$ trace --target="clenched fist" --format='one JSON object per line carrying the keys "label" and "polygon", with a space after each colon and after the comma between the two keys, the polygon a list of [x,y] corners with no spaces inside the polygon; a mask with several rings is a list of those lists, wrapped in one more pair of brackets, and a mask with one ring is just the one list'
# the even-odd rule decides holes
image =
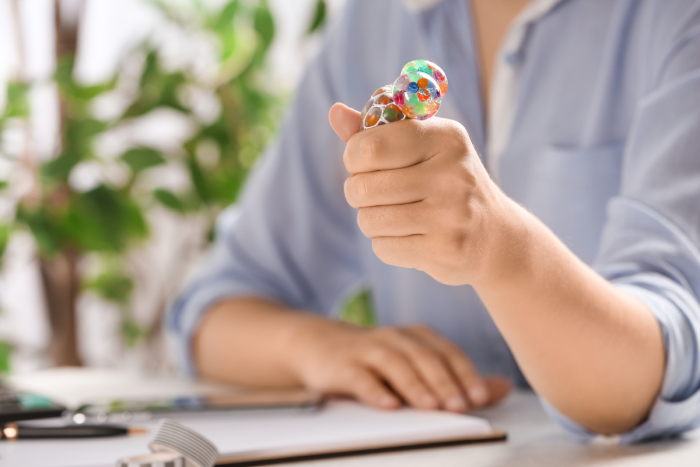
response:
{"label": "clenched fist", "polygon": [[336,132],[347,144],[344,156],[345,167],[351,175],[345,182],[345,195],[349,204],[358,210],[358,224],[363,233],[372,240],[374,252],[384,263],[424,271],[440,282],[450,285],[474,284],[498,273],[499,257],[512,203],[491,180],[473,147],[465,128],[455,121],[435,117],[425,121],[406,120],[357,133],[359,113],[341,104],[336,104],[330,111],[330,122]]}

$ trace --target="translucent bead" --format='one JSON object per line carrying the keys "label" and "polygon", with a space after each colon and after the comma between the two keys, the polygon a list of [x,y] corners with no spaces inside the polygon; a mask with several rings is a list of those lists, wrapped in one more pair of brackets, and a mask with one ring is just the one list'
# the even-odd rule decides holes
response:
{"label": "translucent bead", "polygon": [[379,121],[383,111],[377,107],[373,107],[366,116],[364,121],[367,128],[375,126]]}
{"label": "translucent bead", "polygon": [[447,93],[448,85],[448,81],[445,73],[439,66],[432,62],[427,60],[415,60],[406,64],[402,70],[401,75],[413,72],[421,72],[432,76],[439,88],[442,96],[443,96]]}
{"label": "translucent bead", "polygon": [[364,107],[362,113],[362,122],[360,130],[363,130],[405,119],[405,115],[401,111],[401,107],[396,104],[393,94],[391,84],[377,90]]}
{"label": "translucent bead", "polygon": [[[407,117],[422,120],[432,117],[436,113],[441,101],[442,94],[438,92],[439,85],[432,76],[432,70],[427,66],[425,61],[415,61],[409,63],[404,69],[405,72],[396,80],[392,89],[394,103],[403,102],[401,109]],[[429,71],[431,74],[423,72],[424,69]],[[421,111],[416,111],[419,104]]]}

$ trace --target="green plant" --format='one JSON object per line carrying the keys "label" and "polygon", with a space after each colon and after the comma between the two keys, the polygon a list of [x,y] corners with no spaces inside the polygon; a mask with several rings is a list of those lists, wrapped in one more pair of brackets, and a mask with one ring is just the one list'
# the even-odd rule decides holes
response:
{"label": "green plant", "polygon": [[312,34],[320,30],[325,24],[327,17],[327,5],[325,0],[317,0],[314,9],[313,15],[306,34]]}
{"label": "green plant", "polygon": [[[13,229],[29,230],[36,241],[53,333],[52,355],[57,364],[79,364],[75,335],[75,303],[82,290],[92,290],[102,298],[119,306],[123,313],[122,331],[128,346],[156,335],[159,319],[145,329],[132,317],[130,305],[135,284],[126,264],[128,253],[150,236],[149,213],[159,205],[183,217],[204,213],[213,233],[213,222],[221,209],[234,202],[250,167],[272,134],[279,114],[280,99],[264,87],[262,78],[266,56],[275,34],[274,23],[266,0],[247,1],[231,0],[215,11],[205,8],[200,0],[193,0],[187,9],[177,9],[162,1],[151,1],[180,33],[189,37],[203,37],[215,44],[218,54],[212,72],[205,76],[188,67],[170,68],[163,55],[161,46],[150,39],[128,55],[126,62],[140,58],[142,63],[135,92],[123,112],[107,121],[97,118],[94,111],[96,100],[121,92],[123,78],[118,74],[101,84],[86,86],[75,79],[73,72],[78,40],[78,26],[66,30],[57,7],[57,65],[54,79],[60,95],[61,132],[60,151],[52,160],[31,166],[37,185],[18,200],[14,217],[7,225],[0,225],[0,253]],[[184,116],[195,130],[180,150],[166,152],[154,147],[137,146],[129,148],[114,160],[97,151],[96,140],[105,134],[128,125],[157,110],[165,108]],[[8,119],[31,119],[26,97],[31,84],[14,81],[8,88],[7,104],[0,120],[0,129]],[[149,185],[142,180],[153,168],[176,165],[189,175],[189,185],[179,191]],[[220,111],[211,119],[203,119],[196,113],[194,101],[186,96],[193,89],[215,100]],[[86,189],[76,187],[72,179],[75,173],[88,165],[101,173],[94,185]],[[91,276],[84,277],[80,264],[87,257],[94,258],[99,266]],[[117,170],[127,174],[119,179],[110,176]],[[0,182],[0,191],[12,183],[9,179]]]}
{"label": "green plant", "polygon": [[[28,86],[20,83],[10,83],[8,86],[5,107],[2,113],[0,113],[0,134],[2,134],[5,126],[10,120],[27,118],[29,114],[29,107],[27,99]],[[11,219],[3,219],[0,223],[0,268],[2,268],[4,255],[12,230],[13,224]],[[0,375],[9,373],[10,369],[10,362],[12,351],[12,345],[0,339]],[[9,185],[8,180],[0,180],[0,195],[4,195]],[[8,158],[8,156],[0,152],[0,157]],[[2,310],[0,307],[0,314]]]}
{"label": "green plant", "polygon": [[6,374],[10,373],[10,358],[12,353],[12,349],[9,343],[0,341],[0,376]]}
{"label": "green plant", "polygon": [[377,326],[376,316],[373,304],[371,291],[367,289],[362,289],[346,298],[341,309],[341,319],[349,323],[366,327]]}

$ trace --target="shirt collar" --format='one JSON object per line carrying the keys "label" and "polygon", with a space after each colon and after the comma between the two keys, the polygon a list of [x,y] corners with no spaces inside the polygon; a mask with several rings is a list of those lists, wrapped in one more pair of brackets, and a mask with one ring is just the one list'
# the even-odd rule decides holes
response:
{"label": "shirt collar", "polygon": [[532,0],[515,19],[502,43],[502,58],[513,57],[517,55],[522,47],[528,30],[531,25],[537,22],[557,6],[567,0]]}

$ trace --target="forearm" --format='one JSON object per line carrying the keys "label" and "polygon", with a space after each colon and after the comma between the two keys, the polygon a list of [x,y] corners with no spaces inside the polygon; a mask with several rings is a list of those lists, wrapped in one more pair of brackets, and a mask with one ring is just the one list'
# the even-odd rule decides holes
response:
{"label": "forearm", "polygon": [[192,345],[196,367],[202,377],[230,383],[269,387],[298,386],[302,384],[294,367],[294,356],[295,341],[301,333],[301,329],[323,325],[323,318],[289,309],[279,304],[261,298],[245,297],[223,301],[213,306],[205,315],[194,337]]}
{"label": "forearm", "polygon": [[535,389],[561,412],[591,430],[603,433],[618,433],[633,428],[645,418],[660,388],[664,370],[664,348],[661,332],[655,318],[642,302],[611,284],[578,259],[539,220],[508,200],[512,205],[507,227],[502,229],[508,239],[495,260],[494,274],[485,276],[475,287],[513,351],[526,376]]}

